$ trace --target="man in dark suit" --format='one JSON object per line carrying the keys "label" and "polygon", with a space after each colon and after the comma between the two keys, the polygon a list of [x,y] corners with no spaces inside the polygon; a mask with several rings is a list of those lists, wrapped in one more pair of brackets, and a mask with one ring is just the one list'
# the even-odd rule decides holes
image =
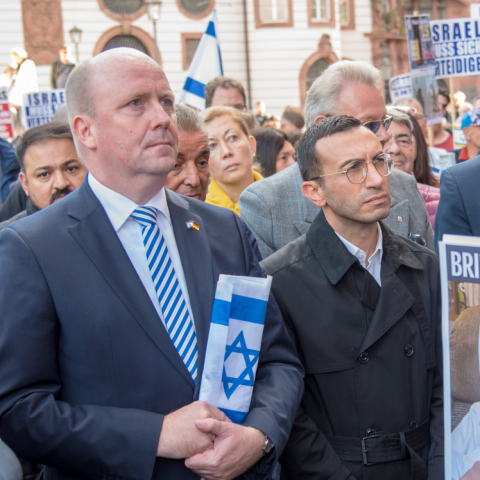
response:
{"label": "man in dark suit", "polygon": [[233,213],[165,190],[163,186],[177,155],[177,133],[173,94],[161,68],[148,56],[131,49],[115,49],[103,53],[77,67],[70,75],[66,93],[70,122],[80,157],[90,172],[82,186],[62,200],[28,218],[6,227],[0,234],[0,360],[0,435],[19,456],[45,464],[45,479],[192,479],[234,478],[246,471],[245,478],[266,479],[286,442],[302,391],[302,370],[273,298],[269,303],[250,413],[242,425],[231,423],[219,409],[198,400],[215,287],[219,274],[262,276],[247,227]]}
{"label": "man in dark suit", "polygon": [[437,210],[435,221],[435,243],[438,249],[438,242],[442,240],[444,233],[471,236],[480,236],[480,198],[478,182],[480,174],[480,156],[476,157],[449,168],[442,173],[440,187],[440,201]]}
{"label": "man in dark suit", "polygon": [[393,160],[383,153],[379,140],[353,117],[334,116],[316,124],[306,131],[299,143],[297,157],[304,182],[302,186],[303,194],[321,209],[307,233],[270,256],[261,263],[263,270],[273,276],[272,289],[306,371],[305,392],[287,445],[280,460],[284,476],[291,480],[323,479],[364,480],[443,480],[443,428],[441,319],[438,257],[432,251],[395,234],[379,221],[388,216],[390,208],[389,176],[393,167]]}

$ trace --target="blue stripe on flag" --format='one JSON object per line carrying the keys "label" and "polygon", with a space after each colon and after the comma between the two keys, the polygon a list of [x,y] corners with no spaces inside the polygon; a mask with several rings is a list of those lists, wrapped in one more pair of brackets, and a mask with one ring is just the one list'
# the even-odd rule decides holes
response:
{"label": "blue stripe on flag", "polygon": [[243,412],[235,411],[223,408],[218,408],[222,411],[223,411],[232,422],[238,424],[242,424],[242,423],[248,414],[248,412]]}
{"label": "blue stripe on flag", "polygon": [[208,35],[211,35],[212,37],[216,37],[215,28],[213,21],[210,21],[208,25],[207,29],[205,33]]}
{"label": "blue stripe on flag", "polygon": [[203,98],[205,97],[205,85],[190,77],[187,77],[183,90],[184,90],[198,96],[198,97]]}
{"label": "blue stripe on flag", "polygon": [[229,322],[230,310],[230,302],[216,298],[215,297],[213,308],[212,310],[211,323],[219,324],[223,325],[228,326]]}
{"label": "blue stripe on flag", "polygon": [[264,325],[266,310],[268,302],[252,298],[233,294],[232,297],[232,301],[230,309],[230,318]]}

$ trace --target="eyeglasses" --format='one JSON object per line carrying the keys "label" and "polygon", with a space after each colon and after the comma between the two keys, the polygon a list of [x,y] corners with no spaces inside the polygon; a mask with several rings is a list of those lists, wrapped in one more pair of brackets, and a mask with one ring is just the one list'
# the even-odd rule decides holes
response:
{"label": "eyeglasses", "polygon": [[311,181],[328,176],[342,174],[346,174],[348,180],[354,184],[360,184],[365,180],[368,172],[368,164],[372,163],[380,175],[385,177],[390,175],[393,169],[394,165],[393,157],[389,154],[381,153],[376,158],[369,162],[367,162],[360,160],[349,163],[344,171],[322,175],[312,178]]}
{"label": "eyeglasses", "polygon": [[363,125],[375,134],[376,134],[382,124],[387,131],[388,129],[391,124],[393,117],[387,114],[385,119],[380,121],[373,121],[364,123]]}

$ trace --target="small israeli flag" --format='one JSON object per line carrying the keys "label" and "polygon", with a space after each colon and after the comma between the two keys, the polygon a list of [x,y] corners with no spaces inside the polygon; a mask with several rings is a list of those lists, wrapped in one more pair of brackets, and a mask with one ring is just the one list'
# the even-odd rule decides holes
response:
{"label": "small israeli flag", "polygon": [[266,312],[271,286],[272,277],[263,278],[220,275],[216,291],[212,314],[201,384],[199,399],[222,410],[234,423],[242,424],[249,411],[260,351]]}
{"label": "small israeli flag", "polygon": [[223,75],[223,70],[218,35],[216,11],[214,11],[208,25],[206,32],[203,34],[196,50],[187,74],[187,78],[180,96],[180,100],[186,104],[201,110],[205,110],[205,96],[204,92],[206,84],[218,76]]}

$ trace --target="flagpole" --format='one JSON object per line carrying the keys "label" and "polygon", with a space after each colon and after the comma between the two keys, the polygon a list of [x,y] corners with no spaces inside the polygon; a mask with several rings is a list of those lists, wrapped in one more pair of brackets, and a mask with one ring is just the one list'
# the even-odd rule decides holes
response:
{"label": "flagpole", "polygon": [[248,34],[247,13],[247,7],[246,0],[243,0],[244,29],[245,56],[246,60],[246,67],[247,85],[248,103],[248,107],[250,110],[252,109],[251,90],[250,62],[249,49],[249,38]]}

